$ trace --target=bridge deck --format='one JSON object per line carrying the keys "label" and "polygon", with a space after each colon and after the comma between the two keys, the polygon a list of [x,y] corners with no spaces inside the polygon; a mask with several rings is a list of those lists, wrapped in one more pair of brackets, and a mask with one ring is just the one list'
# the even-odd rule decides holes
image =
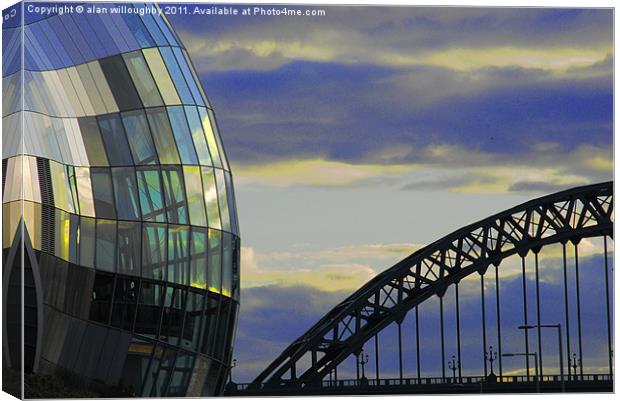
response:
{"label": "bridge deck", "polygon": [[583,377],[566,376],[564,382],[559,375],[544,375],[538,383],[532,376],[505,376],[494,381],[481,376],[462,377],[461,380],[449,378],[434,378],[384,379],[378,380],[372,379],[324,381],[318,386],[309,386],[301,387],[295,383],[286,383],[279,386],[265,386],[257,387],[250,384],[244,384],[228,383],[224,396],[265,396],[308,395],[349,395],[372,394],[447,394],[470,393],[533,393],[542,392],[546,393],[573,392],[613,392],[613,378],[609,375],[583,375]]}

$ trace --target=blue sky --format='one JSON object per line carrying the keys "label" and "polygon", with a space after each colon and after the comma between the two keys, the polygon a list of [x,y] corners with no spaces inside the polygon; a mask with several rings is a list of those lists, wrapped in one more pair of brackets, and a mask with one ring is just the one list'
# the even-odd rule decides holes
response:
{"label": "blue sky", "polygon": [[[611,10],[474,8],[367,7],[327,7],[325,17],[169,17],[186,46],[214,108],[234,175],[242,239],[242,305],[236,354],[239,363],[233,374],[238,381],[250,380],[287,345],[331,307],[367,280],[422,246],[462,226],[529,199],[569,187],[612,179],[613,87],[613,15]],[[507,295],[517,297],[521,290],[506,281]],[[593,246],[587,256],[596,261],[601,248]]]}

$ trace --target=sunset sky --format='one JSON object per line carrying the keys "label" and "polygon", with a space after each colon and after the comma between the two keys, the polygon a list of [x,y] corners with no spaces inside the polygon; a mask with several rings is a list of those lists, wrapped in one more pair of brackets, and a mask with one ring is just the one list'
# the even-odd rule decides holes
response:
{"label": "sunset sky", "polygon": [[[381,271],[419,248],[462,226],[532,198],[574,186],[609,180],[613,174],[613,14],[612,10],[388,7],[326,7],[326,17],[172,16],[168,17],[188,50],[215,111],[234,176],[242,241],[242,293],[234,381],[249,381],[292,341],[340,300]],[[601,241],[584,244],[584,267],[599,261]]]}

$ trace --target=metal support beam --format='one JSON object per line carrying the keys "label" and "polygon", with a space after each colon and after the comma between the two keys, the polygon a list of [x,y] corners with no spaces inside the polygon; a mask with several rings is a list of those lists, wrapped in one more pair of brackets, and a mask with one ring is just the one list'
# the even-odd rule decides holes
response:
{"label": "metal support beam", "polygon": [[[541,320],[540,297],[540,293],[539,270],[539,256],[537,251],[535,249],[534,253],[535,257],[535,268],[536,290],[536,297],[537,319],[538,359],[539,365],[539,371],[541,376],[544,376],[543,369],[542,340],[541,331]],[[561,350],[558,351],[561,353]]]}
{"label": "metal support beam", "polygon": [[[526,278],[525,256],[521,256],[522,274],[522,280],[523,302],[523,317],[524,325],[527,326],[528,324],[527,301]],[[529,355],[529,339],[528,330],[524,330],[524,335],[525,353]],[[525,358],[526,368],[526,376],[529,382],[530,373],[529,372],[530,368],[529,363],[529,358]]]}
{"label": "metal support beam", "polygon": [[463,381],[462,380],[462,371],[461,364],[462,366],[461,349],[461,338],[460,317],[459,294],[459,285],[457,282],[455,285],[455,294],[456,316],[457,343],[457,349],[458,365],[457,363],[459,382]]}
{"label": "metal support beam", "polygon": [[583,380],[583,360],[582,337],[582,332],[581,325],[582,327],[581,317],[580,294],[579,268],[578,255],[578,245],[577,243],[574,244],[575,262],[576,288],[577,315],[578,323],[578,342],[579,362],[580,376],[580,380]]}
{"label": "metal support beam", "polygon": [[482,312],[481,310],[482,318],[482,341],[483,349],[481,354],[484,359],[484,374],[485,378],[488,375],[487,370],[487,362],[484,356],[487,351],[486,327],[486,318],[485,303],[484,280],[484,274],[481,274],[480,277],[481,299],[481,304]]}
{"label": "metal support beam", "polygon": [[569,376],[568,374],[569,380],[573,379],[571,378],[570,371],[571,368],[570,363],[570,331],[569,318],[568,295],[567,268],[566,243],[562,243],[563,259],[563,268],[564,290],[564,299],[565,319],[566,335],[567,353],[567,358]]}
{"label": "metal support beam", "polygon": [[402,337],[402,320],[397,322],[398,332],[398,339],[399,361],[399,377],[401,381],[402,381],[404,377],[403,370],[403,358]]}
{"label": "metal support beam", "polygon": [[501,326],[500,303],[499,277],[498,266],[499,265],[495,265],[495,269],[496,303],[497,329],[498,353],[499,377],[501,378],[503,374],[502,365],[502,357]]}
{"label": "metal support beam", "polygon": [[604,236],[604,250],[605,272],[605,281],[606,307],[607,329],[608,351],[609,374],[612,375],[613,373],[612,347],[611,324],[610,304],[609,283],[609,274],[608,257],[607,242],[607,238],[608,237]]}
{"label": "metal support beam", "polygon": [[443,300],[443,296],[440,296],[440,320],[441,342],[441,358],[442,374],[442,378],[445,382],[446,376],[446,369],[445,350],[444,327],[444,315]]}
{"label": "metal support beam", "polygon": [[420,342],[419,321],[419,310],[418,312],[419,307],[417,305],[415,308],[416,334],[416,350],[417,354],[416,358],[417,370],[417,374],[418,382],[421,378],[421,374],[420,351]]}
{"label": "metal support beam", "polygon": [[378,333],[374,336],[375,352],[375,375],[377,382],[378,382],[380,378],[379,369],[379,350]]}

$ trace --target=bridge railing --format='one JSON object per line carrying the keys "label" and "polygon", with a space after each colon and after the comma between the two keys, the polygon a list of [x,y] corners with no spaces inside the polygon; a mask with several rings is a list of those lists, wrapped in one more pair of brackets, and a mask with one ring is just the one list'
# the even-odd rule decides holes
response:
{"label": "bridge railing", "polygon": [[[561,382],[563,377],[565,382],[603,382],[612,380],[612,376],[608,374],[598,374],[570,375],[567,374],[563,376],[557,375],[546,375],[538,376],[532,375],[528,376],[524,375],[505,376],[492,378],[483,376],[463,376],[462,378],[442,377],[412,378],[367,379],[323,380],[317,387],[324,389],[367,387],[386,387],[444,385],[452,385],[456,386],[463,385],[479,384],[483,383],[487,384],[500,383],[504,384],[517,383],[536,383],[537,379],[541,382]],[[228,391],[233,392],[242,392],[252,388],[252,383],[229,383],[228,387]],[[288,389],[301,388],[299,382],[284,382],[279,386],[264,386],[271,389],[276,388]]]}

